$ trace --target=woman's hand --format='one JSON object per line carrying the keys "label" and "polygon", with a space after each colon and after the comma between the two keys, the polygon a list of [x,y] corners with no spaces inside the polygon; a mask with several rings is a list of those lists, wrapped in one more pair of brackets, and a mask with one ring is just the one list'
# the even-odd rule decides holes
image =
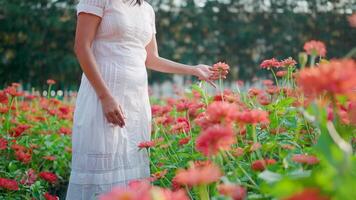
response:
{"label": "woman's hand", "polygon": [[211,77],[214,75],[214,71],[213,71],[212,67],[203,64],[199,64],[193,68],[193,75],[197,76],[200,79],[198,80],[203,80],[209,83],[214,87],[216,87],[216,84],[212,81]]}
{"label": "woman's hand", "polygon": [[105,97],[101,99],[101,102],[104,114],[109,123],[120,126],[121,128],[125,126],[125,121],[126,117],[124,115],[121,107],[116,101],[114,97],[110,96],[105,96]]}

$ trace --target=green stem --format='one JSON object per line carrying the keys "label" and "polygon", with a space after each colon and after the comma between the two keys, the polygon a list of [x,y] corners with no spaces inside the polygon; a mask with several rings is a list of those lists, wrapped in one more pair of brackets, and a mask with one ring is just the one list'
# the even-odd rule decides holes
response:
{"label": "green stem", "polygon": [[198,187],[199,197],[200,195],[200,200],[210,200],[209,193],[208,195],[207,185],[199,185]]}

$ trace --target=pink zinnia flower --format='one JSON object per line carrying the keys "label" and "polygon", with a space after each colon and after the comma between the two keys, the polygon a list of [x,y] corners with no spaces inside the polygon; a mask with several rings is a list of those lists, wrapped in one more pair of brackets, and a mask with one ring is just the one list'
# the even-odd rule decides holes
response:
{"label": "pink zinnia flower", "polygon": [[312,40],[307,42],[304,45],[304,50],[305,50],[307,54],[312,55],[324,57],[326,56],[326,47],[324,43],[320,41]]}
{"label": "pink zinnia flower", "polygon": [[210,127],[201,133],[198,137],[196,141],[196,149],[200,152],[204,154],[206,156],[210,156],[215,155],[221,150],[228,150],[232,147],[231,146],[235,141],[235,139],[233,131],[231,127],[227,127],[218,125],[213,125],[215,126]]}
{"label": "pink zinnia flower", "polygon": [[272,59],[264,60],[260,65],[261,68],[266,69],[276,68],[283,67],[282,63],[277,60],[278,59],[273,58]]}

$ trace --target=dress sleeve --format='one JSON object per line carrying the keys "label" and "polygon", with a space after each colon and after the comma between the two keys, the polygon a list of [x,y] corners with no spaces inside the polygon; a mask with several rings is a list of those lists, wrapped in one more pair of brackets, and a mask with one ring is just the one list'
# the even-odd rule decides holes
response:
{"label": "dress sleeve", "polygon": [[77,11],[77,15],[82,12],[87,13],[93,14],[100,17],[103,17],[105,5],[106,4],[106,0],[80,0],[76,7]]}
{"label": "dress sleeve", "polygon": [[152,21],[151,22],[153,33],[156,34],[156,27],[155,12],[154,10],[151,6],[151,11],[152,15],[151,13],[152,17]]}

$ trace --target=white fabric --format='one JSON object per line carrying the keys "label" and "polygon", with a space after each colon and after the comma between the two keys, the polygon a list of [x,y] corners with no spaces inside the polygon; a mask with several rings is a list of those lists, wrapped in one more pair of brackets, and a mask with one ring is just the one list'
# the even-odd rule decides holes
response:
{"label": "white fabric", "polygon": [[125,4],[123,0],[81,0],[77,6],[77,14],[84,12],[102,17],[92,47],[100,72],[111,92],[121,106],[127,118],[125,128],[112,127],[104,117],[100,101],[85,75],[83,73],[76,103],[74,117],[72,141],[72,170],[66,200],[89,200],[96,199],[96,195],[109,191],[114,185],[126,185],[129,181],[150,177],[148,152],[144,150],[139,150],[137,146],[141,141],[150,141],[151,123],[151,111],[148,93],[147,73],[145,63],[147,54],[145,47],[151,40],[155,31],[154,12],[151,6],[145,2],[141,5],[132,5],[128,0]]}

